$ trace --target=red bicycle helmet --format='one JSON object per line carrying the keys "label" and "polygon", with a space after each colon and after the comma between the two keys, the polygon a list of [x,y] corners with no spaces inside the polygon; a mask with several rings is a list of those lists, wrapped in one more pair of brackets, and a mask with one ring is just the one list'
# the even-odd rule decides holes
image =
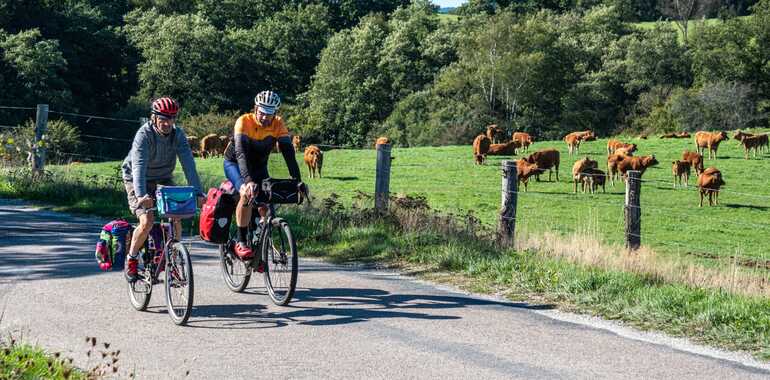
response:
{"label": "red bicycle helmet", "polygon": [[153,101],[151,109],[152,114],[167,117],[176,117],[180,109],[179,104],[173,99],[169,97],[162,97]]}

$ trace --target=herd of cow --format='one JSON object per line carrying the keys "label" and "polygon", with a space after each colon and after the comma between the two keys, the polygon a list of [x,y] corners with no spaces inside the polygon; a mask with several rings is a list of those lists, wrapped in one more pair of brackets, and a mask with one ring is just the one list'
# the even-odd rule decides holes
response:
{"label": "herd of cow", "polygon": [[[233,143],[232,135],[223,135],[209,134],[201,138],[194,136],[188,136],[187,139],[194,156],[199,157],[206,158],[224,155],[224,153],[229,145]],[[307,165],[310,177],[313,178],[316,176],[320,177],[323,163],[323,153],[318,146],[310,145],[304,149],[304,161]],[[295,134],[292,138],[292,142],[295,152],[301,152],[301,137]],[[273,149],[274,153],[279,151],[277,141]]]}
{"label": "herd of cow", "polygon": [[[576,161],[573,165],[572,171],[573,193],[577,193],[579,184],[582,192],[594,193],[600,186],[605,193],[605,183],[608,178],[613,186],[616,179],[626,179],[628,171],[634,170],[644,174],[647,168],[660,164],[654,155],[642,156],[633,156],[637,149],[636,144],[622,142],[616,139],[610,139],[607,144],[607,172],[598,169],[598,162],[586,156]],[[715,167],[704,168],[704,153],[708,150],[708,159],[715,159],[719,144],[728,139],[727,132],[710,132],[700,131],[695,134],[696,152],[684,151],[681,160],[672,161],[672,173],[675,185],[687,187],[692,168],[698,176],[697,185],[700,196],[700,207],[702,207],[704,196],[708,198],[709,205],[718,205],[718,196],[721,186],[725,185],[721,171]],[[517,155],[517,148],[527,152],[534,139],[528,134],[516,131],[508,142],[504,142],[506,135],[503,129],[495,125],[489,125],[485,134],[478,135],[473,142],[473,153],[475,162],[481,166],[488,155]],[[535,152],[516,161],[517,173],[519,183],[524,185],[524,191],[527,191],[529,179],[533,176],[539,181],[539,175],[548,170],[551,181],[551,171],[555,170],[557,182],[559,177],[560,152],[553,148],[547,148]],[[744,148],[746,160],[752,150],[755,158],[758,153],[768,150],[768,134],[750,134],[739,131],[733,136]],[[595,134],[591,131],[571,132],[563,138],[570,156],[578,155],[581,142],[597,140]],[[659,138],[689,138],[690,134],[686,132],[663,134]]]}

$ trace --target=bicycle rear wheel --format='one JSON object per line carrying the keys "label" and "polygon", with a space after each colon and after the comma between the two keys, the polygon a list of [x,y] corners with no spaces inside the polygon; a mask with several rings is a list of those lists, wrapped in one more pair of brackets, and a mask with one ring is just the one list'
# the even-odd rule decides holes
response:
{"label": "bicycle rear wheel", "polygon": [[272,301],[277,305],[287,305],[291,300],[296,288],[298,273],[298,257],[296,243],[290,229],[289,224],[280,218],[275,218],[264,233],[261,250],[262,259],[265,263],[264,274],[265,285]]}
{"label": "bicycle rear wheel", "polygon": [[165,279],[164,284],[166,296],[166,302],[169,315],[176,325],[182,325],[186,323],[191,314],[193,302],[194,286],[193,273],[189,251],[181,242],[173,242],[169,247],[166,253]]}

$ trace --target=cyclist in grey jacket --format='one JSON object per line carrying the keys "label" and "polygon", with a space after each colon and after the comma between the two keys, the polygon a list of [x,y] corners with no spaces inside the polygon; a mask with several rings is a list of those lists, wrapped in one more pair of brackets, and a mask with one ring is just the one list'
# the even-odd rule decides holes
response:
{"label": "cyclist in grey jacket", "polygon": [[[197,191],[199,207],[203,199],[202,187],[197,172],[194,159],[184,131],[175,125],[175,120],[179,110],[178,102],[170,98],[164,97],[153,101],[150,121],[142,126],[135,135],[131,149],[122,166],[122,175],[131,212],[139,218],[139,224],[133,234],[126,264],[126,277],[129,282],[137,281],[138,252],[145,242],[155,220],[153,204],[153,198],[158,185],[173,186],[173,174],[177,158],[181,161],[187,182]],[[181,237],[181,221],[174,220],[175,235]]]}

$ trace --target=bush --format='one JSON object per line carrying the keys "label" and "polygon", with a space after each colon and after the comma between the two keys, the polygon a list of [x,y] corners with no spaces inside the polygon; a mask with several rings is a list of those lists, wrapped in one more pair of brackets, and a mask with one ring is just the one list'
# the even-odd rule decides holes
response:
{"label": "bush", "polygon": [[[80,132],[75,126],[63,120],[50,120],[47,125],[47,129],[43,137],[41,146],[46,148],[46,162],[57,164],[72,161],[75,153],[79,152],[82,147]],[[19,129],[14,129],[10,133],[0,134],[0,152],[5,160],[15,164],[27,162],[34,142],[36,125],[34,121],[29,120]]]}
{"label": "bush", "polygon": [[233,129],[236,121],[240,115],[240,111],[228,111],[221,113],[212,112],[191,116],[180,117],[179,124],[184,130],[187,136],[194,136],[201,138],[209,134],[225,135],[229,135],[233,133]]}
{"label": "bush", "polygon": [[753,90],[750,85],[739,82],[729,82],[719,81],[705,84],[702,88],[676,92],[670,97],[669,102],[672,114],[682,128],[689,131],[694,131],[703,129],[710,130],[735,130],[753,126],[761,119],[753,99]]}

